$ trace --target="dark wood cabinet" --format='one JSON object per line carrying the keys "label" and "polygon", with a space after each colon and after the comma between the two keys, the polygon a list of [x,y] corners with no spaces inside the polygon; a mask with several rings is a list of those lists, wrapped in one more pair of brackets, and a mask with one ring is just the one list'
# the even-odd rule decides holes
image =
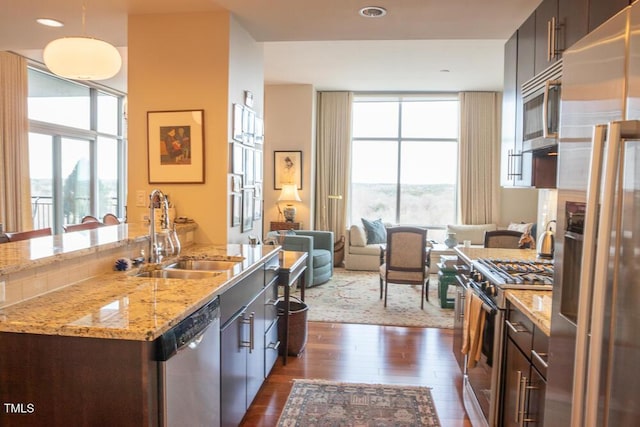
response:
{"label": "dark wood cabinet", "polygon": [[558,35],[560,27],[558,20],[558,0],[543,0],[535,12],[535,58],[534,75],[536,75],[557,61],[560,57],[558,46]]}
{"label": "dark wood cabinet", "polygon": [[592,31],[607,20],[613,16],[633,1],[628,0],[589,0],[589,8],[588,31]]}
{"label": "dark wood cabinet", "polygon": [[546,391],[546,358],[548,346],[548,337],[530,321],[528,317],[508,303],[505,324],[505,356],[503,382],[503,398],[501,406],[501,414],[502,426],[542,426],[544,418],[544,403]]}
{"label": "dark wood cabinet", "polygon": [[588,6],[589,0],[559,0],[558,5],[558,20],[560,28],[558,32],[558,49],[562,51],[566,50],[588,33]]}

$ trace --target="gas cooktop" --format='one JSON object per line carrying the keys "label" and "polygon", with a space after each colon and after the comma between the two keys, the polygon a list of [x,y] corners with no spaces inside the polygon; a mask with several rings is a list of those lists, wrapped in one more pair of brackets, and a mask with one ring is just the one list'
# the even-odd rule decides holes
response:
{"label": "gas cooktop", "polygon": [[481,258],[474,262],[474,266],[490,281],[494,284],[506,288],[541,288],[550,289],[553,284],[553,276],[554,266],[552,260],[519,260],[488,258]]}

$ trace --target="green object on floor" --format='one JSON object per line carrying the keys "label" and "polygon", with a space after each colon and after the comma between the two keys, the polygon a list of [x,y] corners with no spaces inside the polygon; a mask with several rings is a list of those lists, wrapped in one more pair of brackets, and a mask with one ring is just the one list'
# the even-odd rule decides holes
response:
{"label": "green object on floor", "polygon": [[443,263],[439,263],[438,266],[439,269],[438,274],[438,296],[440,300],[441,308],[454,308],[454,298],[447,298],[447,292],[449,285],[455,285],[456,281],[456,272],[454,268],[448,267]]}

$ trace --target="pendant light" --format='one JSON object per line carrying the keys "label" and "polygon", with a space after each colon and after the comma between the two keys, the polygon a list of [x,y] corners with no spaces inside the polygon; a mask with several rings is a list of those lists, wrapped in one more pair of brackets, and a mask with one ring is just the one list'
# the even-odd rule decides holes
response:
{"label": "pendant light", "polygon": [[43,57],[45,64],[51,72],[62,77],[78,80],[103,80],[113,77],[121,68],[122,60],[118,50],[112,45],[104,41],[86,36],[85,19],[85,5],[83,1],[82,10],[82,36],[65,37],[51,41],[45,48],[43,52]]}

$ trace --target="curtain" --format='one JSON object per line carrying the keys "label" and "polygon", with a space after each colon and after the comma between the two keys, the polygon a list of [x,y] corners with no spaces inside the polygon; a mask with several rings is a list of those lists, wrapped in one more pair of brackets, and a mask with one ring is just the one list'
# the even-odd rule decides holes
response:
{"label": "curtain", "polygon": [[7,52],[0,52],[0,223],[4,224],[5,231],[20,231],[32,229],[33,225],[31,213],[30,192],[30,179],[28,157],[28,120],[27,109],[28,87],[27,66],[26,61],[23,57]]}
{"label": "curtain", "polygon": [[333,231],[337,242],[344,233],[346,226],[346,215],[349,197],[349,188],[351,161],[351,124],[353,93],[349,92],[318,92],[317,146],[315,222],[317,230]]}
{"label": "curtain", "polygon": [[476,224],[495,223],[499,221],[500,207],[500,129],[501,97],[499,93],[493,92],[460,92],[459,96],[460,106],[460,140],[459,151],[460,219],[462,224]]}

